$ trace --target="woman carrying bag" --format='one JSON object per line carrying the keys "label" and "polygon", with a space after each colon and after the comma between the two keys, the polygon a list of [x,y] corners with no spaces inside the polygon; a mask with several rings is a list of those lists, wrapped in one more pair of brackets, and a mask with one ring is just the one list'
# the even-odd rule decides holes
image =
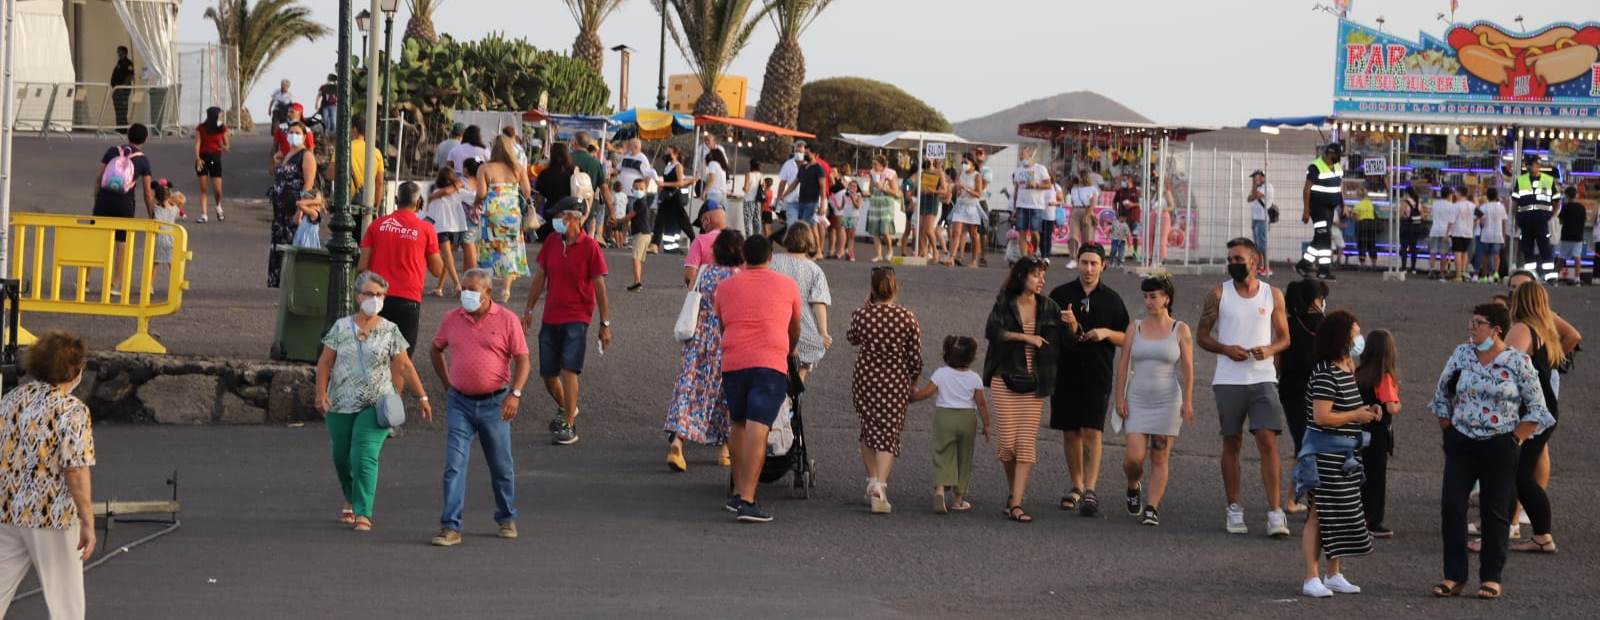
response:
{"label": "woman carrying bag", "polygon": [[396,392],[409,384],[418,400],[423,422],[431,422],[431,408],[397,325],[379,316],[389,284],[374,272],[362,272],[357,281],[358,314],[338,320],[323,339],[324,346],[316,367],[316,407],[325,417],[330,437],[334,466],[346,502],[339,520],[361,532],[370,531],[373,501],[377,486],[379,454],[396,417],[403,422],[403,413],[392,410],[400,404]]}

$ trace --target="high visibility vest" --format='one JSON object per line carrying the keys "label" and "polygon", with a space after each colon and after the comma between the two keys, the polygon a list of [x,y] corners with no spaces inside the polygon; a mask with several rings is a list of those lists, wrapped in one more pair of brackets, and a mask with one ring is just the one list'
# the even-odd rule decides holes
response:
{"label": "high visibility vest", "polygon": [[1548,174],[1541,173],[1536,183],[1527,172],[1517,177],[1512,196],[1519,211],[1531,211],[1535,210],[1550,211],[1556,194],[1554,177]]}
{"label": "high visibility vest", "polygon": [[1317,171],[1317,177],[1314,181],[1310,191],[1325,193],[1338,194],[1342,192],[1342,184],[1343,172],[1341,164],[1336,163],[1331,166],[1320,157],[1313,160],[1313,165]]}

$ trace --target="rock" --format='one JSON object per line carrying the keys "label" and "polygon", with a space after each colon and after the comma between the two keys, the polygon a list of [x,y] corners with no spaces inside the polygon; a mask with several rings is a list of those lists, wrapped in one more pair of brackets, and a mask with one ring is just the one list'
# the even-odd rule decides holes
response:
{"label": "rock", "polygon": [[255,406],[233,394],[225,392],[221,398],[220,416],[219,421],[223,424],[263,424],[266,420],[266,412],[263,408]]}
{"label": "rock", "polygon": [[246,385],[237,389],[238,397],[251,404],[260,407],[268,406],[269,400],[269,388],[260,377],[255,377],[252,382],[259,382],[259,384]]}
{"label": "rock", "polygon": [[93,398],[109,403],[115,403],[120,402],[132,395],[135,387],[127,373],[115,370],[114,374],[102,373],[94,385]]}
{"label": "rock", "polygon": [[139,399],[153,415],[157,422],[167,424],[210,424],[217,397],[218,377],[206,375],[166,375],[153,378],[138,390]]}
{"label": "rock", "polygon": [[274,424],[309,420],[316,417],[314,398],[314,383],[309,373],[278,372],[273,375],[266,414],[267,421]]}

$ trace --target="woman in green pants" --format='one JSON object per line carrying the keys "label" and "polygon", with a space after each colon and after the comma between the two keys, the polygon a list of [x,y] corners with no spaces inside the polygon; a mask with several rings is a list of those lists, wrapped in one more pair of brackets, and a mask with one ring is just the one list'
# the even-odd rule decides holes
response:
{"label": "woman in green pants", "polygon": [[345,502],[340,521],[359,531],[370,531],[373,500],[377,484],[379,455],[389,430],[377,424],[376,404],[381,397],[410,385],[418,399],[423,420],[431,422],[431,406],[407,351],[408,344],[396,325],[379,316],[389,284],[374,272],[362,272],[357,281],[359,313],[338,320],[325,336],[316,371],[316,408],[325,416],[331,442],[332,457]]}

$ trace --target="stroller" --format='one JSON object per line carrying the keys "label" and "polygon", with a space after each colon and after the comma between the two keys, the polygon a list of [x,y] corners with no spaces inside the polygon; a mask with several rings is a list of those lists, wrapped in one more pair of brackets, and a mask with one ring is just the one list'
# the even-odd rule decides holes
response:
{"label": "stroller", "polygon": [[[767,454],[759,479],[762,484],[770,484],[780,481],[788,474],[793,473],[790,483],[790,498],[808,499],[815,484],[814,479],[815,462],[809,458],[804,431],[800,394],[805,391],[805,387],[798,377],[797,361],[790,357],[788,397],[769,435]],[[729,485],[731,492],[733,485],[731,473]]]}

